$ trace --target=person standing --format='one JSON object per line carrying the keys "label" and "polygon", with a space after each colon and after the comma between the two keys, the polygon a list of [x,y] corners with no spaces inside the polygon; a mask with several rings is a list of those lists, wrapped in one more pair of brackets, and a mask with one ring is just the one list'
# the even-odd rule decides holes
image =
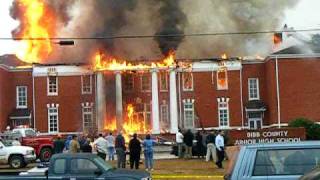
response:
{"label": "person standing", "polygon": [[90,143],[91,143],[91,139],[89,138],[87,138],[85,142],[83,144],[81,149],[83,153],[92,153],[92,147]]}
{"label": "person standing", "polygon": [[185,158],[192,158],[192,148],[193,144],[194,136],[190,129],[188,129],[184,136],[184,142],[186,146],[186,149]]}
{"label": "person standing", "polygon": [[101,135],[103,134],[99,134],[99,136],[94,142],[95,147],[97,151],[97,155],[103,159],[104,161],[106,160],[107,148],[107,140]]}
{"label": "person standing", "polygon": [[64,146],[64,142],[65,141],[61,140],[61,136],[62,135],[58,134],[57,138],[54,142],[53,144],[54,146],[54,154],[63,153],[63,151],[65,144]]}
{"label": "person standing", "polygon": [[112,136],[112,132],[110,132],[108,136],[105,137],[107,141],[108,156],[108,160],[111,161],[115,160],[114,159],[114,155],[115,147],[114,143],[115,139],[113,135]]}
{"label": "person standing", "polygon": [[202,142],[203,135],[202,134],[199,130],[196,135],[196,142],[197,140],[196,145],[196,147],[198,155],[198,158],[201,158],[199,157],[203,158],[204,150],[204,148]]}
{"label": "person standing", "polygon": [[223,168],[222,163],[222,162],[224,159],[224,136],[223,138],[224,132],[220,130],[219,129],[218,134],[215,139],[215,144],[217,151],[217,159],[218,159],[216,163],[216,164],[218,167],[219,168]]}
{"label": "person standing", "polygon": [[77,139],[77,137],[78,136],[74,135],[73,134],[72,139],[70,142],[69,151],[71,153],[78,153],[80,150],[80,145]]}
{"label": "person standing", "polygon": [[143,143],[144,150],[145,162],[145,166],[146,170],[151,170],[152,172],[153,168],[153,163],[154,165],[153,158],[153,146],[155,145],[155,141],[152,140],[150,134],[148,134],[145,139]]}
{"label": "person standing", "polygon": [[206,140],[207,148],[206,159],[207,163],[210,159],[210,156],[212,156],[213,161],[216,162],[217,160],[216,153],[215,138],[215,132],[213,131],[207,136]]}
{"label": "person standing", "polygon": [[65,140],[65,146],[64,144],[66,152],[69,152],[70,146],[70,144],[72,140],[72,135],[68,135],[67,138],[66,142]]}
{"label": "person standing", "polygon": [[115,140],[115,146],[117,157],[117,167],[120,168],[125,168],[126,164],[126,154],[125,150],[126,152],[125,140],[123,136],[122,137],[122,132],[119,132],[119,133]]}
{"label": "person standing", "polygon": [[180,158],[184,157],[182,155],[183,141],[184,137],[181,131],[181,130],[180,128],[176,134],[176,141],[178,149],[178,157]]}
{"label": "person standing", "polygon": [[130,159],[130,167],[132,170],[135,165],[135,169],[139,169],[139,165],[141,150],[141,144],[139,140],[137,138],[137,134],[135,134],[137,133],[133,134],[133,138],[131,139],[129,143]]}

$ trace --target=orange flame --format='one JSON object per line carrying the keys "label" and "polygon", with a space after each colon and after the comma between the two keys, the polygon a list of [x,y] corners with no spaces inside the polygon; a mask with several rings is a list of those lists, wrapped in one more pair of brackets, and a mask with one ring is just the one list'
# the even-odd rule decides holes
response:
{"label": "orange flame", "polygon": [[128,63],[127,61],[110,57],[105,57],[105,55],[100,53],[96,53],[94,57],[94,69],[104,71],[102,70],[117,71],[136,70],[147,70],[153,68],[168,68],[174,66],[175,61],[175,56],[174,52],[170,52],[168,56],[163,59],[161,63],[154,62],[150,64],[142,64],[144,63],[136,64]]}
{"label": "orange flame", "polygon": [[[140,119],[137,115],[135,111],[134,107],[132,104],[128,104],[127,107],[126,117],[122,126],[123,134],[127,143],[130,140],[130,136],[134,134],[134,133],[141,134],[146,134],[151,132],[151,129],[148,129],[146,123],[144,119]],[[110,121],[106,121],[109,122],[105,127],[104,129],[108,131],[113,131],[117,130],[116,124],[116,119],[114,118]]]}
{"label": "orange flame", "polygon": [[43,0],[19,0],[21,11],[25,14],[23,15],[21,31],[16,39],[23,38],[39,38],[38,40],[34,39],[30,40],[22,40],[16,54],[18,58],[29,63],[38,62],[42,59],[47,57],[52,51],[52,45],[51,47],[50,37],[54,37],[55,33],[54,31],[56,27],[55,28],[56,21],[54,13],[50,10],[48,6],[46,6]]}
{"label": "orange flame", "polygon": [[221,55],[221,58],[225,60],[229,58],[228,57],[226,53],[225,53]]}

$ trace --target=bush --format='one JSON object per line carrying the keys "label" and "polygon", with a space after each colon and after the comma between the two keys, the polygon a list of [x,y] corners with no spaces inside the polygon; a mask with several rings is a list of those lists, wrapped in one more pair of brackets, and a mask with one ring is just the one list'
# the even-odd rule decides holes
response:
{"label": "bush", "polygon": [[297,118],[289,123],[289,127],[304,127],[306,130],[306,136],[307,140],[319,140],[320,138],[320,125],[315,123],[311,120],[304,118]]}

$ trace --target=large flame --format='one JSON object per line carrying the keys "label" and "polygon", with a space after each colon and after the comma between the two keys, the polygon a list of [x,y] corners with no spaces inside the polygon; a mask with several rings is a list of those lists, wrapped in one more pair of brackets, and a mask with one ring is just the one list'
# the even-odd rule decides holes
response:
{"label": "large flame", "polygon": [[[52,10],[47,6],[43,0],[19,0],[19,9],[23,14],[23,18],[21,21],[21,30],[18,35],[17,39],[23,39],[19,42],[21,43],[16,53],[17,57],[24,61],[31,63],[39,62],[48,56],[52,51],[52,45],[49,38],[55,36],[56,23],[56,19],[54,14]],[[22,40],[26,38],[28,40]]]}
{"label": "large flame", "polygon": [[128,63],[127,61],[119,59],[112,57],[106,57],[106,55],[100,53],[96,53],[94,56],[94,69],[100,71],[106,70],[113,71],[117,71],[136,70],[146,70],[154,68],[168,68],[174,66],[175,60],[175,54],[174,52],[170,52],[168,56],[163,59],[162,62],[153,62],[150,64],[145,64],[141,63],[137,64]]}
{"label": "large flame", "polygon": [[[143,118],[141,120],[137,115],[134,108],[133,104],[128,104],[126,110],[127,108],[126,114],[126,118],[124,118],[124,122],[122,126],[123,135],[124,135],[126,142],[129,142],[130,138],[130,136],[134,134],[135,133],[140,134],[144,134],[151,133],[151,129],[149,128],[148,128],[147,124]],[[107,123],[104,129],[104,130],[109,131],[115,131],[118,129],[116,124],[116,119],[114,118],[110,120],[106,120],[106,124]]]}

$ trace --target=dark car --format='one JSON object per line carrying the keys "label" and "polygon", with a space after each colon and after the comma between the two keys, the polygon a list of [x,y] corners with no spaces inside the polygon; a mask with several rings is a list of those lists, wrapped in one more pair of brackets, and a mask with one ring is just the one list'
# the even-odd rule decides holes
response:
{"label": "dark car", "polygon": [[74,153],[76,154],[67,153],[65,154],[57,154],[52,157],[49,164],[49,167],[37,167],[30,170],[28,172],[20,173],[20,175],[15,177],[5,177],[5,179],[28,179],[32,180],[37,179],[75,179],[79,180],[84,179],[93,179],[124,180],[151,180],[150,174],[146,171],[119,169],[114,168],[109,164],[95,154],[83,153]]}

